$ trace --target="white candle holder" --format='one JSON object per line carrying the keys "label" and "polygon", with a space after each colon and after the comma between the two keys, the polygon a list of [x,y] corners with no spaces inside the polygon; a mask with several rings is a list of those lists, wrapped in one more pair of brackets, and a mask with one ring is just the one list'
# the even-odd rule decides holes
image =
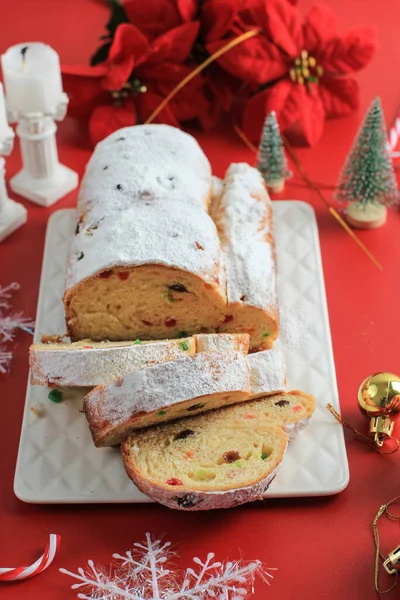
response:
{"label": "white candle holder", "polygon": [[18,122],[16,132],[20,140],[23,167],[21,171],[10,180],[10,187],[16,193],[42,206],[49,207],[78,186],[78,176],[75,171],[59,163],[55,134],[57,129],[55,122],[63,120],[66,114],[68,102],[68,96],[63,93],[60,102],[57,106],[54,114],[45,114],[40,112],[22,113],[12,110],[8,111],[9,122]]}
{"label": "white candle holder", "polygon": [[13,130],[9,128],[8,136],[0,144],[0,243],[8,236],[27,221],[27,211],[25,207],[9,198],[7,192],[5,181],[5,162],[4,155],[9,155],[13,148],[14,134]]}

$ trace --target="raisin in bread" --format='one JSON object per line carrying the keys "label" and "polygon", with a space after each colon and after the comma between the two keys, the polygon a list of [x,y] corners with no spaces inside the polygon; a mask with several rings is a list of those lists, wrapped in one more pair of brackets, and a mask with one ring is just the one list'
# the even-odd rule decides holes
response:
{"label": "raisin in bread", "polygon": [[115,382],[95,388],[84,397],[84,409],[90,428],[95,446],[111,446],[120,444],[134,429],[150,426],[157,423],[182,417],[242,401],[250,395],[251,389],[249,372],[245,358],[240,352],[227,352],[223,353],[210,351],[135,371]]}
{"label": "raisin in bread", "polygon": [[88,338],[95,340],[158,339],[173,338],[203,331],[214,331],[224,319],[226,303],[225,282],[221,258],[221,247],[216,226],[208,211],[212,190],[212,180],[210,164],[195,139],[179,129],[165,125],[144,125],[120,129],[98,144],[88,164],[78,197],[78,222],[69,257],[64,301],[68,333],[73,341]]}
{"label": "raisin in bread", "polygon": [[[189,511],[231,507],[260,499],[274,478],[281,463],[287,446],[287,437],[282,428],[246,420],[238,428],[232,412],[228,408],[195,417],[160,425],[133,433],[121,446],[126,473],[141,491],[155,500],[171,508]],[[223,424],[214,417],[221,412],[224,416]]]}
{"label": "raisin in bread", "polygon": [[214,215],[222,244],[227,283],[227,307],[224,321],[218,329],[222,332],[232,331],[249,333],[251,338],[251,349],[271,348],[278,333],[278,304],[276,284],[276,269],[275,250],[273,234],[271,201],[259,171],[244,163],[230,165],[224,181],[224,188],[215,204]]}
{"label": "raisin in bread", "polygon": [[31,383],[36,385],[68,387],[92,387],[108,383],[135,370],[177,359],[187,355],[196,354],[196,343],[193,337],[177,340],[167,340],[155,342],[142,342],[138,340],[134,342],[94,342],[90,340],[72,343],[46,344],[32,344],[29,353],[29,359],[31,371]]}
{"label": "raisin in bread", "polygon": [[31,373],[31,383],[36,385],[68,387],[95,387],[112,381],[126,375],[134,370],[143,368],[207,350],[230,351],[239,351],[247,355],[249,344],[249,336],[245,334],[200,334],[192,337],[176,340],[121,342],[95,342],[88,340],[71,343],[50,343],[34,344],[30,346],[29,358]]}

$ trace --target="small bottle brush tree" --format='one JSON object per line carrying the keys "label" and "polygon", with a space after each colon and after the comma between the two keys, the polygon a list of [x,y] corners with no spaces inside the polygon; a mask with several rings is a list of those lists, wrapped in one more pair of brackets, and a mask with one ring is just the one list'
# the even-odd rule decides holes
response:
{"label": "small bottle brush tree", "polygon": [[291,173],[287,167],[287,162],[278,123],[276,118],[276,114],[273,110],[266,118],[264,124],[260,143],[258,153],[257,167],[261,173],[265,181],[267,186],[271,191],[276,193],[280,192],[284,189],[285,179],[291,177]]}
{"label": "small bottle brush tree", "polygon": [[370,106],[345,163],[337,185],[336,198],[340,201],[347,203],[346,219],[351,226],[362,228],[369,228],[378,227],[384,224],[386,220],[386,207],[395,204],[398,199],[398,190],[391,157],[387,148],[387,136],[384,118],[379,97],[377,97]]}

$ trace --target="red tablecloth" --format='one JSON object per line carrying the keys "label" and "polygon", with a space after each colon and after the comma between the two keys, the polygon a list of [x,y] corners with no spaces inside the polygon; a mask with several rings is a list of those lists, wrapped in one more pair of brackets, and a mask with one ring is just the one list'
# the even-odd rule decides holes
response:
{"label": "red tablecloth", "polygon": [[[223,512],[201,513],[179,513],[154,505],[35,506],[22,503],[13,494],[13,481],[28,372],[28,336],[19,334],[10,375],[0,375],[0,395],[2,422],[0,440],[1,481],[0,504],[0,566],[15,566],[29,563],[39,554],[47,539],[48,532],[56,532],[62,535],[61,550],[52,566],[43,574],[27,582],[0,586],[0,598],[12,599],[38,598],[48,600],[74,598],[69,579],[57,571],[62,566],[74,570],[89,558],[108,564],[113,552],[124,552],[147,531],[162,534],[179,546],[181,566],[186,566],[193,555],[202,555],[213,549],[221,558],[256,557],[279,569],[270,589],[261,583],[256,588],[255,598],[304,599],[372,599],[376,597],[373,585],[373,547],[371,521],[379,506],[400,492],[400,454],[382,457],[346,434],[351,477],[349,486],[342,494],[327,498],[272,500]],[[283,197],[309,201],[317,210],[341,404],[344,416],[362,430],[367,424],[357,409],[356,394],[360,381],[370,373],[379,370],[400,371],[396,346],[399,312],[398,296],[400,215],[393,211],[386,226],[374,231],[359,234],[384,267],[381,273],[350,239],[306,188],[289,185]],[[16,42],[38,40],[48,42],[58,51],[64,63],[86,62],[107,19],[107,10],[103,3],[91,0],[14,0],[1,3],[0,24],[0,52]],[[373,62],[359,77],[362,88],[362,113],[376,94],[381,96],[388,123],[392,123],[400,101],[400,5],[398,0],[330,0],[342,29],[374,22],[379,32],[380,50]],[[15,295],[14,308],[30,316],[35,315],[46,223],[52,211],[75,205],[75,191],[49,210],[24,202],[29,212],[28,224],[0,245],[0,284],[19,281],[22,291]],[[316,147],[299,151],[303,163],[314,178],[325,183],[334,183],[359,123],[361,114],[327,123],[323,139]],[[195,134],[212,163],[215,174],[222,175],[231,161],[253,161],[253,156],[231,130]],[[59,152],[62,162],[82,173],[90,154],[86,134],[68,117],[59,127]],[[390,551],[400,541],[399,526],[387,524],[382,530],[384,552]],[[17,147],[7,162],[8,177],[21,167]],[[312,3],[307,0],[300,0],[300,6],[305,9]],[[399,589],[388,597],[398,597]]]}

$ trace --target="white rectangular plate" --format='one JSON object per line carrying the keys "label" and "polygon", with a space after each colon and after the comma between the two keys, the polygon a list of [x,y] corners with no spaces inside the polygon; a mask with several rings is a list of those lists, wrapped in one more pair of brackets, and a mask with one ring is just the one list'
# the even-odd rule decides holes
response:
{"label": "white rectangular plate", "polygon": [[[279,297],[281,309],[281,335],[277,345],[283,349],[287,362],[288,389],[299,388],[317,397],[317,408],[310,424],[289,447],[280,471],[266,497],[316,496],[333,494],[344,490],[349,480],[348,465],[342,429],[324,407],[329,402],[339,411],[338,397],[316,220],[313,209],[307,204],[297,201],[283,201],[273,203],[277,253]],[[84,394],[82,390],[63,391],[63,403],[55,404],[48,399],[48,388],[28,385],[14,485],[15,494],[23,501],[35,503],[117,503],[150,501],[127,478],[118,449],[94,448],[85,417],[80,411]],[[63,294],[67,257],[76,224],[76,210],[60,210],[51,216],[47,230],[37,316],[35,341],[40,341],[40,334],[65,333],[64,311],[61,299]]]}

